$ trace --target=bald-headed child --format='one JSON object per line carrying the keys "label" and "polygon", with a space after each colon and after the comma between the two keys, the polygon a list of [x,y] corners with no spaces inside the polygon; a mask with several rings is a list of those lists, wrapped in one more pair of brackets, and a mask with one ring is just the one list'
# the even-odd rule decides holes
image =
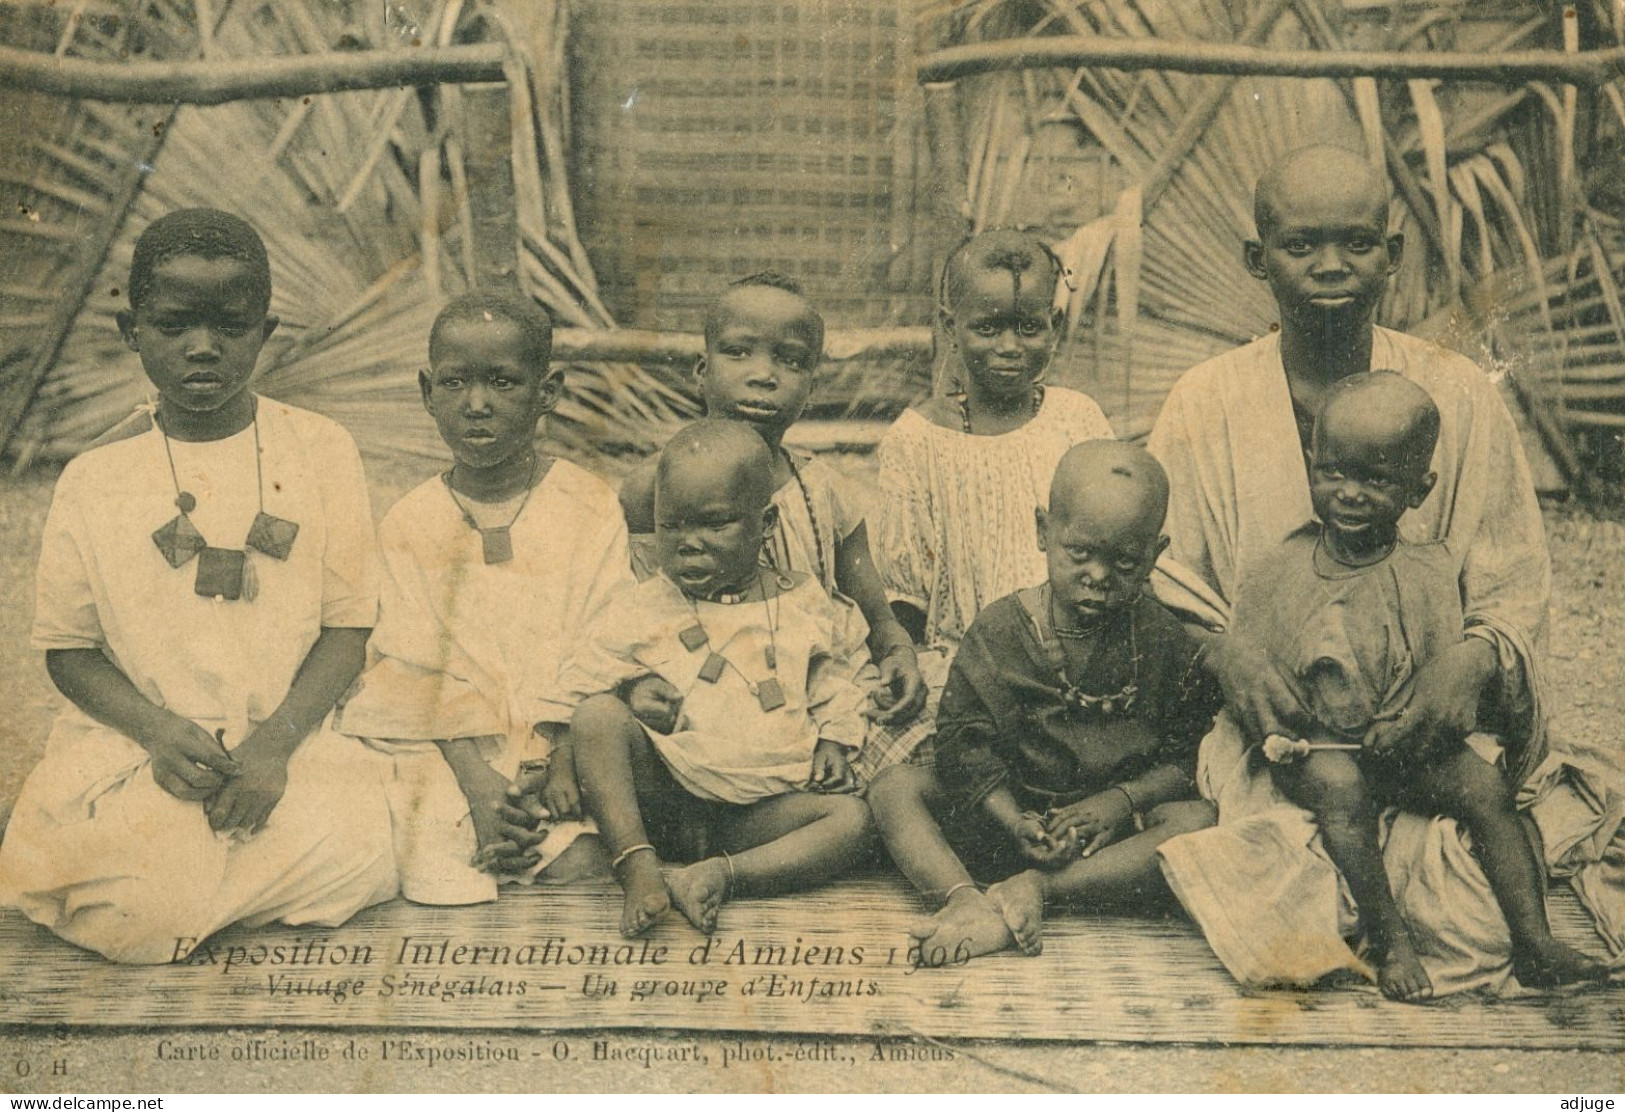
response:
{"label": "bald-headed child", "polygon": [[[794,278],[765,271],[733,281],[708,306],[704,320],[705,351],[696,364],[695,375],[707,416],[752,428],[768,447],[775,523],[763,546],[763,561],[777,572],[811,574],[831,596],[851,600],[867,625],[867,652],[876,667],[871,714],[890,739],[915,727],[926,698],[911,638],[892,613],[870,549],[871,530],[862,511],[862,499],[840,473],[813,455],[787,447],[783,441],[808,404],[823,354],[825,321]],[[621,500],[632,539],[633,559],[641,578],[655,570],[654,464],[634,470],[621,487]],[[674,711],[675,697],[666,685],[651,682],[634,686],[628,697],[648,722],[657,722]]]}
{"label": "bald-headed child", "polygon": [[1527,985],[1563,983],[1605,977],[1604,967],[1553,938],[1545,912],[1541,868],[1513,806],[1513,791],[1502,772],[1461,737],[1415,736],[1394,728],[1405,716],[1422,666],[1461,639],[1460,559],[1446,543],[1408,544],[1400,534],[1401,517],[1424,502],[1436,482],[1431,464],[1441,425],[1438,408],[1425,390],[1396,372],[1370,371],[1333,384],[1312,430],[1309,488],[1317,520],[1296,532],[1246,576],[1233,628],[1268,649],[1282,673],[1298,687],[1315,725],[1291,747],[1278,737],[1265,745],[1275,783],[1289,799],[1314,813],[1328,854],[1350,885],[1383,993],[1398,1000],[1417,1000],[1431,995],[1431,984],[1392,891],[1379,847],[1378,812],[1383,806],[1456,818],[1466,829],[1512,935],[1514,972]]}
{"label": "bald-headed child", "polygon": [[1177,620],[1143,592],[1148,576],[1167,542],[1161,531],[1169,491],[1161,466],[1139,447],[1098,439],[1068,449],[1054,473],[1046,509],[1037,510],[1037,544],[1047,567],[1048,581],[993,601],[969,626],[952,664],[937,720],[936,769],[898,765],[872,787],[869,799],[885,844],[906,876],[941,909],[913,931],[923,964],[943,964],[1016,945],[1028,953],[1038,953],[1044,908],[1133,910],[1161,906],[1166,896],[1155,849],[1169,838],[1212,824],[1213,807],[1195,798],[1193,778],[1197,748],[1219,708],[1219,695],[1198,664],[1198,650]]}
{"label": "bald-headed child", "polygon": [[[854,681],[845,624],[818,580],[804,571],[773,569],[761,563],[762,543],[775,529],[772,454],[760,436],[744,423],[706,418],[679,431],[661,454],[654,485],[657,574],[617,596],[588,631],[566,674],[567,702],[581,701],[569,727],[585,811],[596,821],[626,897],[620,927],[630,937],[650,927],[673,903],[694,926],[709,934],[725,899],[819,885],[836,877],[871,848],[869,808],[857,797],[850,762],[863,743],[865,694]],[[640,723],[614,692],[651,675],[674,689],[681,708],[666,730]],[[665,860],[689,864],[663,876]]]}

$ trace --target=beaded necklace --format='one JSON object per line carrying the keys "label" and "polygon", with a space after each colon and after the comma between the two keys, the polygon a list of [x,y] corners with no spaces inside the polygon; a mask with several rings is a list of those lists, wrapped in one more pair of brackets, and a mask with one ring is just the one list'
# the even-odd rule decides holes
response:
{"label": "beaded necklace", "polygon": [[[780,449],[800,492],[811,527],[813,545],[816,555],[820,583],[827,589],[834,588],[830,578],[823,546],[819,520],[807,484],[789,451]],[[788,527],[781,523],[780,529],[784,531],[788,540]],[[775,563],[769,551],[769,564]],[[785,548],[788,554],[788,543]]]}
{"label": "beaded necklace", "polygon": [[[973,435],[972,425],[968,402],[968,394],[961,392],[953,395],[957,403],[961,419],[962,431],[967,435]],[[1044,385],[1035,383],[1031,401],[1031,416],[1036,417],[1041,410],[1045,395]]]}
{"label": "beaded necklace", "polygon": [[1055,675],[1061,689],[1061,699],[1073,718],[1092,712],[1108,717],[1130,714],[1137,701],[1139,656],[1137,648],[1137,621],[1134,612],[1129,613],[1129,643],[1131,658],[1131,677],[1119,691],[1106,695],[1094,695],[1083,692],[1072,682],[1067,673],[1065,655],[1059,639],[1080,640],[1094,635],[1095,631],[1056,626],[1053,617],[1053,594],[1047,583],[1035,590],[1022,591],[1018,595],[1032,622],[1046,663]]}

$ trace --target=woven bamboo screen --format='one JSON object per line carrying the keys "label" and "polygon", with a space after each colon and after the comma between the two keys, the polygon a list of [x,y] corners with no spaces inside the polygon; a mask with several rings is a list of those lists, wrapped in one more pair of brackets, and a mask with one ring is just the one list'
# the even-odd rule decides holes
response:
{"label": "woven bamboo screen", "polygon": [[912,84],[912,5],[905,0],[855,4],[847,0],[709,0],[675,3],[652,0],[599,0],[575,7],[573,105],[576,145],[572,178],[578,191],[584,237],[597,265],[605,300],[623,323],[666,328],[694,328],[704,300],[731,277],[771,267],[799,277],[834,325],[876,325],[899,317],[912,292],[911,319],[923,319],[923,282],[901,291],[888,275],[896,241],[907,238],[914,137],[899,109]]}

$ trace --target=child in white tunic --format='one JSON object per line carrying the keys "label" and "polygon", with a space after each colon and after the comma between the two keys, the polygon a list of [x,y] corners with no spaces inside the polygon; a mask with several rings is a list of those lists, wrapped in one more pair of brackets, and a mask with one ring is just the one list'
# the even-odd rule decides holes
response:
{"label": "child in white tunic", "polygon": [[[621,927],[629,936],[648,928],[673,902],[698,929],[712,931],[720,905],[731,895],[762,894],[826,882],[855,861],[871,840],[868,807],[850,794],[857,787],[848,761],[863,743],[865,691],[856,683],[851,656],[863,640],[815,580],[803,573],[776,572],[758,564],[762,539],[773,530],[771,454],[758,435],[741,423],[707,418],[680,431],[663,452],[656,478],[656,523],[661,572],[612,601],[567,668],[566,691],[583,700],[570,725],[585,802],[615,860],[611,865],[626,894]],[[649,674],[659,676],[678,693],[680,703],[667,729],[647,729],[613,693]],[[663,879],[661,858],[695,862]]]}
{"label": "child in white tunic", "polygon": [[396,892],[386,809],[376,764],[325,725],[330,709],[359,672],[377,607],[375,551],[367,492],[355,444],[333,421],[255,396],[247,387],[261,346],[278,322],[269,314],[270,274],[262,242],[244,222],[213,210],[184,210],[154,222],[137,241],[121,331],[160,395],[154,418],[69,463],[58,483],[41,547],[33,641],[69,705],[55,723],[43,759],[25,783],[0,850],[0,898],[70,941],[120,961],[158,963],[179,959],[208,935],[238,921],[336,924]]}
{"label": "child in white tunic", "polygon": [[[456,461],[452,469],[408,493],[386,516],[380,530],[386,571],[381,619],[371,642],[375,660],[341,713],[339,727],[390,757],[388,784],[403,895],[420,904],[461,904],[495,899],[500,876],[526,876],[550,865],[582,831],[571,760],[536,723],[566,720],[573,709],[558,689],[561,659],[614,592],[633,583],[619,505],[608,485],[569,463],[537,454],[537,424],[558,402],[561,375],[550,368],[551,322],[533,301],[479,291],[456,299],[443,310],[430,333],[430,369],[421,376],[422,395]],[[544,831],[527,830],[501,818],[507,790],[521,778],[521,769],[552,769],[541,789],[554,821]]]}

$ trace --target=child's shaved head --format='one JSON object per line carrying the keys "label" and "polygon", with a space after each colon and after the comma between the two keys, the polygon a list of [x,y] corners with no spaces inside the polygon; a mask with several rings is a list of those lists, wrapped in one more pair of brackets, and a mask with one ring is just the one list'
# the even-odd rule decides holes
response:
{"label": "child's shaved head", "polygon": [[1169,495],[1168,477],[1160,464],[1141,447],[1107,438],[1077,443],[1061,458],[1051,485],[1048,510],[1038,512],[1039,543],[1044,552],[1057,623],[1064,617],[1081,629],[1133,605],[1143,592],[1155,562],[1168,543],[1162,531]]}
{"label": "child's shaved head", "polygon": [[128,294],[132,310],[138,309],[151,290],[156,270],[166,261],[181,256],[196,256],[211,259],[229,258],[241,262],[253,286],[260,313],[268,311],[271,297],[271,277],[268,257],[263,241],[254,228],[240,218],[215,209],[195,208],[178,210],[153,221],[137,239],[132,258]]}
{"label": "child's shaved head", "polygon": [[971,237],[950,252],[944,263],[939,293],[942,308],[951,311],[961,298],[966,276],[973,272],[1002,271],[1010,275],[1018,298],[1023,290],[1039,289],[1046,300],[1052,300],[1064,269],[1057,256],[1032,234],[1010,230],[991,230]]}
{"label": "child's shaved head", "polygon": [[1075,445],[1063,456],[1052,481],[1049,498],[1050,516],[1070,517],[1086,508],[1108,502],[1129,511],[1153,533],[1161,529],[1166,513],[1169,495],[1169,482],[1163,466],[1143,448],[1123,441],[1097,438]]}
{"label": "child's shaved head", "polygon": [[741,291],[764,290],[775,290],[801,301],[811,332],[816,340],[815,348],[821,353],[825,331],[825,322],[807,297],[800,282],[789,276],[770,270],[751,274],[731,281],[723,292],[710,303],[705,314],[703,325],[704,338],[708,348],[715,344],[721,331],[738,310],[738,305],[747,295]]}
{"label": "child's shaved head", "polygon": [[660,455],[655,478],[656,499],[675,473],[697,478],[703,475],[714,489],[726,489],[742,499],[746,508],[758,512],[770,503],[774,491],[772,475],[773,457],[765,442],[750,426],[740,422],[708,418],[690,423],[673,436]]}
{"label": "child's shaved head", "polygon": [[1353,374],[1337,382],[1328,393],[1314,426],[1309,455],[1311,501],[1322,527],[1321,544],[1334,562],[1362,567],[1383,559],[1398,541],[1400,520],[1407,510],[1420,507],[1435,486],[1436,474],[1429,468],[1440,430],[1440,412],[1425,390],[1396,372],[1382,370]]}
{"label": "child's shaved head", "polygon": [[1386,225],[1390,199],[1387,179],[1365,158],[1344,148],[1327,145],[1315,145],[1294,150],[1277,162],[1260,178],[1255,189],[1255,222],[1259,239],[1267,239],[1277,224],[1277,216],[1291,198],[1335,195],[1348,197],[1355,206],[1366,213],[1382,212],[1378,224]]}
{"label": "child's shaved head", "polygon": [[553,323],[550,316],[532,299],[514,292],[489,289],[476,289],[463,294],[449,302],[438,315],[431,329],[429,343],[431,362],[448,324],[505,321],[516,327],[524,338],[527,357],[545,369],[550,361],[553,336]]}
{"label": "child's shaved head", "polygon": [[1430,464],[1440,432],[1441,418],[1438,408],[1426,390],[1397,372],[1377,369],[1369,373],[1351,375],[1334,384],[1328,392],[1315,425],[1316,444],[1331,435],[1384,447],[1388,453],[1425,472]]}
{"label": "child's shaved head", "polygon": [[690,598],[706,599],[737,592],[758,578],[763,541],[777,519],[773,504],[772,455],[762,437],[747,423],[713,418],[691,423],[675,435],[661,454],[655,475],[656,547],[662,572]]}

